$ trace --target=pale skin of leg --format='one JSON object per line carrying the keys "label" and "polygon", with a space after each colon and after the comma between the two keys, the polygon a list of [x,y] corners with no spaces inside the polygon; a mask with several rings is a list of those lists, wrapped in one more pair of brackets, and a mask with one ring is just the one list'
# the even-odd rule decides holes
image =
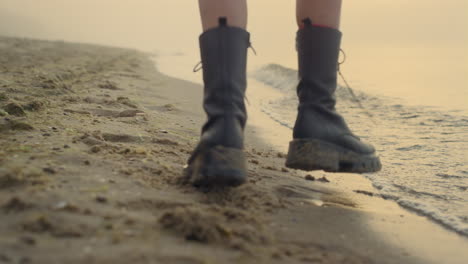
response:
{"label": "pale skin of leg", "polygon": [[[203,31],[218,26],[218,17],[227,17],[228,23],[229,25],[246,29],[247,23],[247,0],[199,0],[199,5],[202,23]],[[303,19],[308,18],[312,19],[312,23],[337,29],[339,30],[342,0],[296,0],[296,17],[298,26],[301,26]]]}
{"label": "pale skin of leg", "polygon": [[303,19],[308,18],[312,19],[312,23],[337,29],[339,29],[341,12],[342,0],[296,0],[296,18],[298,26],[301,26]]}
{"label": "pale skin of leg", "polygon": [[202,23],[203,31],[210,29],[218,26],[218,21],[219,17],[226,17],[228,22],[229,26],[239,27],[245,29],[247,25],[247,5],[246,0],[199,0],[199,6]]}

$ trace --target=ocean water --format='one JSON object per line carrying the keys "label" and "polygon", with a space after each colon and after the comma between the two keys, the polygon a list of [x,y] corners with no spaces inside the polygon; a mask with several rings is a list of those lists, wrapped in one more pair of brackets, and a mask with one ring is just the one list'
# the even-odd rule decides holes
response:
{"label": "ocean water", "polygon": [[[337,109],[344,116],[352,130],[363,139],[374,144],[383,163],[383,171],[366,175],[384,198],[394,200],[403,207],[423,215],[460,234],[468,236],[468,114],[461,110],[445,110],[435,107],[406,104],[404,100],[379,94],[373,94],[354,89],[355,97],[341,83],[337,90]],[[297,99],[295,90],[297,82],[297,71],[277,64],[268,64],[251,73],[251,77],[282,92],[284,97],[274,100],[261,101],[261,109],[280,124],[292,129],[296,117]]]}

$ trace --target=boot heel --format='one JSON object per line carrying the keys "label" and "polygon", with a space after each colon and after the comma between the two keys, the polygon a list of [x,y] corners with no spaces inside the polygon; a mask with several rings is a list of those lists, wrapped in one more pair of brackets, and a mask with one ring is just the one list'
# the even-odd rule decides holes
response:
{"label": "boot heel", "polygon": [[314,170],[323,170],[329,172],[352,172],[356,173],[375,172],[381,170],[381,164],[379,158],[374,154],[361,154],[327,142],[315,139],[294,139],[290,144],[286,164],[287,167],[297,169],[309,171]]}
{"label": "boot heel", "polygon": [[318,140],[308,139],[296,139],[291,141],[289,145],[289,149],[286,162],[286,166],[290,168],[304,170],[308,171],[317,170],[334,171],[338,171],[339,167],[339,153],[334,149]]}
{"label": "boot heel", "polygon": [[218,145],[205,150],[200,150],[184,173],[187,180],[189,182],[196,187],[210,187],[214,186],[235,187],[243,184],[246,180],[247,172],[245,155],[242,150],[233,148],[228,148]]}

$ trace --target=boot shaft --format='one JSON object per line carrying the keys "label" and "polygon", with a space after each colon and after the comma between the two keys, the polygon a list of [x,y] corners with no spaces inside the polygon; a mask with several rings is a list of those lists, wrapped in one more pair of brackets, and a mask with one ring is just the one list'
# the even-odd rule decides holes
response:
{"label": "boot shaft", "polygon": [[200,46],[200,51],[203,68],[204,92],[204,108],[208,115],[237,115],[241,122],[245,125],[245,111],[244,98],[246,87],[246,72],[247,50],[250,44],[250,34],[242,28],[228,26],[226,21],[221,18],[219,26],[203,33],[199,38]]}
{"label": "boot shaft", "polygon": [[203,69],[204,93],[203,106],[208,118],[202,129],[201,141],[205,144],[212,145],[220,145],[226,147],[239,149],[243,149],[243,131],[246,123],[247,115],[244,100],[246,85],[246,72],[247,50],[250,44],[249,40],[250,36],[248,32],[241,28],[227,26],[227,22],[224,18],[220,18],[220,25],[203,33],[200,37],[200,47]]}
{"label": "boot shaft", "polygon": [[305,104],[309,104],[313,103],[324,104],[333,109],[335,104],[334,94],[337,84],[337,80],[338,60],[342,35],[340,31],[332,28],[313,26],[309,20],[304,20],[304,27],[297,32],[296,45],[298,56],[300,82],[297,91],[300,103]]}

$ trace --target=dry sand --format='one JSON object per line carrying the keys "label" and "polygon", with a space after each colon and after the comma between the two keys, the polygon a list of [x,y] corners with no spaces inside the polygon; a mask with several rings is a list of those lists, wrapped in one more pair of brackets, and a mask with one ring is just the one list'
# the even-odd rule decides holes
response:
{"label": "dry sand", "polygon": [[0,263],[463,263],[467,258],[467,240],[440,227],[419,216],[406,212],[393,203],[382,199],[364,178],[358,175],[313,173],[309,174],[284,168],[284,153],[276,151],[260,134],[270,129],[282,135],[286,133],[262,116],[259,110],[252,107],[251,122],[256,124],[247,129],[247,151],[250,181],[240,188],[214,191],[201,191],[185,185],[180,180],[184,164],[197,141],[204,117],[200,105],[202,88],[198,85],[169,77],[157,72],[148,54],[130,50],[90,45],[0,37]]}

